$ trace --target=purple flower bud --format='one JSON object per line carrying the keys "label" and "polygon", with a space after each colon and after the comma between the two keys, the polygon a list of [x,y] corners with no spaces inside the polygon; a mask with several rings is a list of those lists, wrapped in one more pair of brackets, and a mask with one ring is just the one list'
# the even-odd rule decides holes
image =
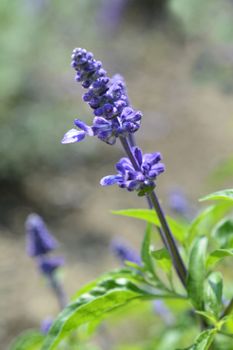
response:
{"label": "purple flower bud", "polygon": [[75,129],[71,129],[65,134],[61,142],[62,144],[66,144],[79,142],[83,140],[85,138],[86,134],[84,131],[80,131]]}
{"label": "purple flower bud", "polygon": [[111,243],[111,250],[116,257],[117,257],[124,265],[125,261],[129,261],[135,263],[139,265],[141,264],[141,259],[138,253],[128,246],[122,241],[117,239],[118,240],[113,240]]}
{"label": "purple flower bud", "polygon": [[28,255],[34,257],[43,255],[57,248],[58,244],[54,237],[50,234],[44,222],[40,216],[36,214],[30,214],[27,219],[25,224],[26,230],[27,239],[26,244],[26,248]]}
{"label": "purple flower bud", "polygon": [[46,335],[49,331],[52,325],[53,321],[54,320],[50,317],[48,317],[41,322],[40,330],[42,334]]}
{"label": "purple flower bud", "polygon": [[40,257],[37,261],[38,267],[42,274],[46,275],[50,275],[54,273],[59,267],[64,266],[64,258],[55,256],[56,257],[50,257],[42,256],[44,257]]}

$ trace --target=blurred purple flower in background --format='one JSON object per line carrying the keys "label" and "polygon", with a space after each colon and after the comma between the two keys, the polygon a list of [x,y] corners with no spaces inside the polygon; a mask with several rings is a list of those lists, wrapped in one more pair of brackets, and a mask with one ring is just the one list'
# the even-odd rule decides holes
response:
{"label": "blurred purple flower in background", "polygon": [[58,256],[51,257],[43,256],[37,259],[37,261],[38,267],[42,274],[43,273],[45,275],[50,275],[54,273],[59,267],[64,266],[65,261],[63,257],[56,257]]}
{"label": "blurred purple flower in background", "polygon": [[120,25],[121,19],[124,13],[124,11],[128,4],[128,0],[102,0],[101,4],[99,8],[99,12],[97,14],[97,20],[98,24],[102,25],[103,29],[107,33],[114,33],[114,32],[118,27]]}
{"label": "blurred purple flower in background", "polygon": [[45,318],[41,323],[40,330],[45,336],[49,331],[53,322],[53,319],[50,317]]}
{"label": "blurred purple flower in background", "polygon": [[126,261],[128,261],[141,265],[141,259],[138,253],[129,246],[124,242],[123,241],[118,239],[114,239],[111,243],[110,248],[112,252],[119,260],[122,264],[125,264]]}
{"label": "blurred purple flower in background", "polygon": [[183,190],[179,188],[174,188],[176,189],[171,190],[168,196],[168,205],[170,209],[173,213],[178,215],[183,218],[187,220],[192,220],[195,215],[196,211],[196,209],[188,199]]}
{"label": "blurred purple flower in background", "polygon": [[42,218],[38,215],[33,213],[28,216],[25,223],[26,231],[26,238],[27,242],[26,249],[29,256],[34,257],[38,268],[41,273],[46,277],[49,282],[52,289],[57,299],[61,309],[65,307],[67,303],[67,297],[62,284],[61,284],[56,275],[57,269],[64,265],[64,258],[56,256],[50,256],[47,254],[54,250],[58,247],[58,244],[54,237],[50,234]]}
{"label": "blurred purple flower in background", "polygon": [[154,312],[160,316],[164,321],[167,325],[171,325],[174,321],[174,317],[171,313],[169,309],[166,307],[165,303],[161,300],[156,300],[154,301],[153,302],[153,308]]}
{"label": "blurred purple flower in background", "polygon": [[42,218],[38,215],[33,213],[29,215],[27,219],[25,224],[26,232],[26,248],[28,255],[34,257],[46,254],[51,251],[57,248],[58,244],[54,237],[51,235],[46,226]]}

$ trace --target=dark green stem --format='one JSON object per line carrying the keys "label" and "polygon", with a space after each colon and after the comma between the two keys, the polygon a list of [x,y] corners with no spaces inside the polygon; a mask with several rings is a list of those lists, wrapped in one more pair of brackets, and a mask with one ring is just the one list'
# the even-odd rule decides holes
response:
{"label": "dark green stem", "polygon": [[[149,206],[153,205],[153,207],[160,221],[162,230],[160,228],[159,232],[161,236],[163,242],[165,246],[168,250],[172,259],[174,266],[181,281],[184,287],[186,287],[186,282],[187,272],[185,266],[181,257],[178,250],[176,243],[163,212],[156,195],[154,191],[147,195]],[[125,151],[131,162],[133,166],[136,171],[141,171],[140,167],[135,158],[130,145],[127,139],[123,137],[120,137],[120,140]]]}

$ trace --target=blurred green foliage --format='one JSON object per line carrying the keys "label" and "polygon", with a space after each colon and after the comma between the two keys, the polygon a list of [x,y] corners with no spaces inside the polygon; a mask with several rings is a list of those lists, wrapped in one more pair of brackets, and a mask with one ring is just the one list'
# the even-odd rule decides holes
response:
{"label": "blurred green foliage", "polygon": [[[38,0],[1,0],[0,5],[0,42],[1,46],[0,63],[0,80],[1,84],[0,107],[0,178],[18,177],[45,166],[50,167],[64,167],[82,157],[83,152],[90,155],[96,148],[90,143],[79,146],[78,152],[75,146],[64,147],[60,146],[60,140],[66,130],[72,127],[73,117],[81,115],[91,119],[91,114],[81,101],[81,89],[73,80],[73,71],[69,68],[70,54],[74,46],[82,46],[92,48],[98,54],[98,48],[101,48],[102,56],[108,55],[108,49],[105,45],[105,39],[109,33],[106,22],[100,21],[100,13],[107,1],[100,0],[58,1]],[[205,37],[209,40],[221,42],[231,42],[233,31],[233,2],[225,0],[208,0],[204,2],[200,0],[169,0],[164,8],[169,10],[183,25],[184,32]],[[233,71],[229,64],[223,66],[217,62],[210,65],[208,57],[203,60],[200,56],[197,63],[197,78],[211,80],[215,75],[223,86],[226,79],[231,91],[233,86],[229,80],[229,72]],[[140,22],[138,17],[134,15],[138,7],[138,2],[128,1],[124,11],[120,13],[119,26],[124,28],[125,23],[129,27]],[[144,6],[150,8],[160,8],[161,1],[146,1]]]}
{"label": "blurred green foliage", "polygon": [[[1,45],[0,66],[1,95],[0,112],[0,178],[7,177],[17,177],[30,171],[34,168],[40,168],[44,165],[51,167],[60,165],[65,158],[71,161],[78,158],[73,147],[65,148],[60,145],[60,140],[66,130],[72,127],[72,122],[78,108],[78,113],[83,113],[83,108],[74,98],[72,87],[73,73],[69,66],[70,62],[70,52],[75,44],[83,44],[81,39],[83,22],[90,6],[90,1],[82,1],[66,3],[61,1],[29,0],[19,1],[15,0],[11,1],[3,0],[0,4],[0,41]],[[80,152],[85,152],[86,148],[80,146]],[[78,16],[79,11],[82,11],[82,16]],[[84,34],[88,37],[88,33]]]}

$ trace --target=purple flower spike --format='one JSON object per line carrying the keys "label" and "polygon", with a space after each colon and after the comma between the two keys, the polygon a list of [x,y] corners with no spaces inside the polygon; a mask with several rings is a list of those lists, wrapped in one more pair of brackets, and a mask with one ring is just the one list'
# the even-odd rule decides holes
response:
{"label": "purple flower spike", "polygon": [[[71,66],[76,70],[76,81],[81,82],[83,87],[89,90],[83,95],[83,100],[88,103],[92,110],[95,117],[93,121],[93,126],[88,126],[83,122],[79,120],[75,120],[74,124],[82,131],[72,129],[66,133],[62,141],[63,144],[82,141],[86,135],[92,136],[94,135],[108,144],[113,145],[116,141],[117,137],[122,136],[126,137],[139,129],[142,116],[141,112],[135,110],[129,106],[129,101],[124,80],[120,75],[114,75],[111,79],[106,75],[106,71],[103,70],[101,62],[94,59],[93,54],[81,48],[77,48],[73,50]],[[102,119],[102,124],[98,121],[97,117]]]}
{"label": "purple flower spike", "polygon": [[130,247],[126,245],[123,241],[119,240],[113,240],[111,243],[111,249],[114,255],[115,255],[124,265],[125,261],[129,261],[135,263],[139,265],[141,265],[141,259],[138,253],[135,251]]}
{"label": "purple flower spike", "polygon": [[118,184],[120,188],[125,188],[129,191],[137,190],[138,191],[145,191],[140,194],[145,194],[145,192],[151,191],[155,186],[154,180],[160,173],[164,172],[165,168],[161,162],[160,164],[161,157],[160,153],[147,154],[143,155],[141,151],[137,146],[133,150],[134,155],[139,167],[136,171],[131,162],[128,158],[123,158],[116,164],[116,168],[119,174],[104,177],[99,183],[103,186],[107,186],[115,184]]}
{"label": "purple flower spike", "polygon": [[50,275],[54,273],[58,268],[64,265],[64,258],[60,257],[40,257],[38,260],[38,267],[42,274],[46,275]]}
{"label": "purple flower spike", "polygon": [[30,214],[27,219],[25,225],[26,229],[27,239],[26,247],[28,255],[34,257],[43,255],[57,248],[58,244],[54,237],[50,234],[44,222],[40,216],[36,214]]}
{"label": "purple flower spike", "polygon": [[50,317],[48,317],[41,322],[40,330],[42,334],[46,335],[49,331],[52,325],[53,321],[54,320]]}

